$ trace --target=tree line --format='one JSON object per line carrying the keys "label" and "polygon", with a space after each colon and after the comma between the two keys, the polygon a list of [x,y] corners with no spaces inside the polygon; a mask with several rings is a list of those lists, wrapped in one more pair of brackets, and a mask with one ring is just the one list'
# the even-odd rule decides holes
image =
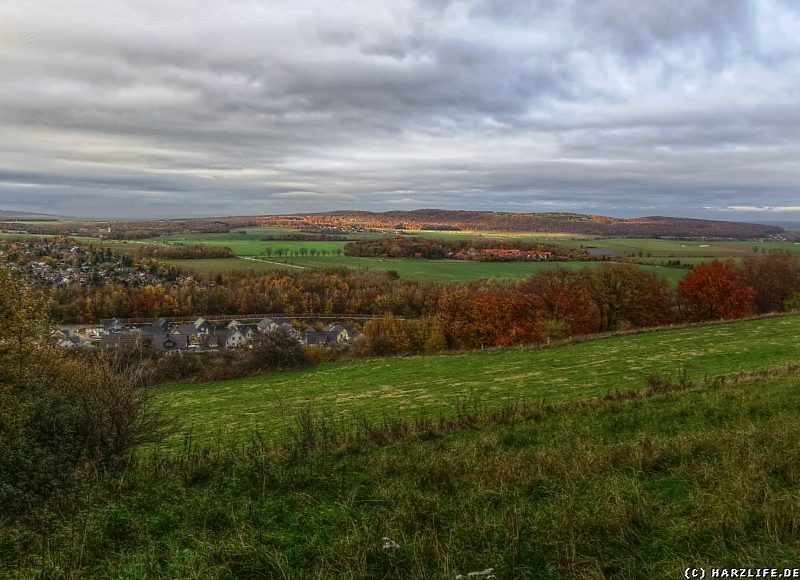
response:
{"label": "tree line", "polygon": [[471,250],[496,249],[531,251],[536,250],[549,252],[555,257],[562,259],[575,259],[586,258],[586,252],[581,250],[572,250],[556,245],[517,241],[484,240],[480,239],[446,239],[442,240],[427,238],[407,237],[388,237],[351,241],[345,245],[344,252],[347,256],[368,257],[444,259],[459,253]]}
{"label": "tree line", "polygon": [[800,310],[800,259],[787,253],[769,253],[745,258],[739,266],[732,260],[701,263],[688,272],[675,289],[651,273],[631,264],[607,263],[577,271],[560,268],[541,271],[527,279],[517,282],[487,281],[453,289],[440,295],[433,310],[417,321],[401,321],[391,316],[364,324],[364,339],[358,348],[367,354],[420,353],[448,349],[469,349],[539,343],[575,336],[678,323],[713,321],[787,310]]}
{"label": "tree line", "polygon": [[750,255],[737,264],[732,260],[701,263],[694,266],[674,289],[657,276],[635,265],[608,262],[574,271],[557,267],[543,270],[524,280],[483,280],[464,285],[443,282],[398,280],[389,273],[367,272],[338,268],[257,273],[225,272],[208,281],[190,279],[177,282],[135,287],[113,284],[90,288],[75,286],[52,288],[49,292],[51,314],[56,321],[89,323],[104,318],[254,314],[264,312],[292,314],[313,312],[344,316],[355,313],[383,315],[432,321],[425,327],[440,334],[446,348],[474,348],[540,342],[577,335],[675,323],[723,319],[800,308],[800,266],[798,258],[785,252]]}

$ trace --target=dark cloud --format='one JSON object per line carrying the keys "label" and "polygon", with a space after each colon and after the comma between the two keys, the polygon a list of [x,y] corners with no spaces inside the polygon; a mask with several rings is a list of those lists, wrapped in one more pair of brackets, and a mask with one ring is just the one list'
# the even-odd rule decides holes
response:
{"label": "dark cloud", "polygon": [[0,208],[109,216],[197,215],[301,211],[344,208],[450,207],[536,211],[558,209],[618,214],[742,215],[793,211],[798,199],[800,136],[800,14],[796,3],[785,0],[688,0],[684,2],[617,0],[406,0],[375,8],[354,1],[194,2],[48,0],[36,3],[9,1],[0,20],[0,172]]}

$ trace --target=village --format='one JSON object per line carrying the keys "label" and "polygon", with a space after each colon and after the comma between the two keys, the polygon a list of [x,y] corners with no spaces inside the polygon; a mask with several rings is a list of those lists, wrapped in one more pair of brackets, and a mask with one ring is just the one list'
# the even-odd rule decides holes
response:
{"label": "village", "polygon": [[135,259],[128,255],[118,255],[109,248],[96,247],[83,245],[69,238],[57,238],[52,240],[38,239],[26,241],[13,241],[0,244],[0,255],[11,268],[20,272],[25,279],[40,286],[97,286],[116,283],[128,286],[141,286],[192,279],[183,275],[176,268],[170,268],[153,260]]}
{"label": "village", "polygon": [[282,332],[290,336],[303,346],[331,348],[345,348],[361,336],[361,332],[353,326],[334,322],[317,328],[310,326],[300,329],[298,320],[282,317],[266,317],[250,322],[242,322],[236,319],[211,321],[200,317],[193,321],[170,321],[165,318],[158,318],[146,323],[136,322],[123,322],[116,318],[102,320],[96,325],[63,325],[53,332],[52,337],[56,345],[63,348],[148,348],[157,353],[165,353],[178,351],[201,352],[210,352],[228,349],[249,349],[265,334]]}
{"label": "village", "polygon": [[489,248],[477,250],[473,247],[468,249],[449,253],[448,257],[455,259],[466,260],[493,260],[497,261],[526,260],[547,260],[552,256],[552,252],[530,249],[509,249]]}

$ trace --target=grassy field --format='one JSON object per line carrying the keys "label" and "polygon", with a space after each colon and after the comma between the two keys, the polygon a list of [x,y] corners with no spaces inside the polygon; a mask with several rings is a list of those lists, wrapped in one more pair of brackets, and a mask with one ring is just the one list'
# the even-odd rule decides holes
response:
{"label": "grassy field", "polygon": [[[243,231],[215,234],[192,234],[160,237],[154,240],[163,243],[193,243],[229,247],[237,256],[258,258],[268,262],[263,264],[238,264],[213,260],[192,262],[176,260],[175,265],[192,268],[201,273],[214,274],[228,266],[235,270],[266,270],[286,264],[298,267],[312,268],[335,266],[378,271],[395,270],[402,278],[422,280],[439,280],[463,282],[484,278],[523,278],[542,268],[553,267],[548,263],[477,263],[458,261],[350,257],[340,254],[346,242],[316,241],[311,242],[262,240],[269,233],[288,233],[267,228],[253,228]],[[692,264],[717,258],[741,258],[758,252],[777,249],[800,253],[800,243],[786,242],[767,242],[705,241],[578,237],[565,234],[549,234],[506,232],[455,232],[421,231],[413,235],[433,238],[478,237],[502,240],[533,241],[558,244],[573,249],[599,248],[623,259],[633,259],[674,286],[685,274],[687,270],[666,266],[668,260],[679,260],[683,263]],[[295,254],[302,249],[327,254],[300,257]],[[565,267],[576,268],[584,267],[584,262],[562,263]],[[391,231],[383,234],[362,234],[367,235],[394,235]],[[278,250],[284,251],[285,255],[277,257]]]}
{"label": "grassy field", "polygon": [[0,240],[23,240],[37,238],[44,238],[53,237],[55,236],[40,234],[31,234],[24,232],[0,231]]}
{"label": "grassy field", "polygon": [[332,254],[338,249],[343,249],[346,242],[328,241],[304,241],[264,240],[263,238],[270,235],[298,234],[298,231],[273,228],[249,228],[228,233],[180,234],[163,236],[146,241],[169,244],[199,244],[217,247],[229,247],[237,256],[264,256],[268,248],[273,251],[283,249],[293,253],[301,249],[320,251],[324,250]]}
{"label": "grassy field", "polygon": [[740,381],[628,400],[601,401],[565,408],[542,407],[492,420],[466,417],[464,426],[420,432],[388,444],[366,443],[339,449],[280,455],[267,448],[186,455],[178,461],[158,462],[84,484],[73,493],[59,497],[27,519],[0,526],[0,576],[12,578],[268,578],[306,579],[406,578],[585,579],[683,578],[686,567],[726,568],[797,568],[800,542],[800,377],[791,375]]}
{"label": "grassy field", "polygon": [[[543,269],[558,267],[573,269],[580,269],[584,267],[597,267],[602,262],[474,262],[458,260],[434,260],[391,258],[365,258],[344,256],[271,258],[261,257],[244,260],[235,258],[221,259],[165,260],[169,264],[209,276],[226,270],[243,271],[267,271],[277,269],[337,267],[347,267],[353,269],[378,272],[395,271],[401,278],[413,280],[433,280],[457,282],[466,282],[486,278],[525,278]],[[645,270],[650,271],[669,282],[673,286],[685,275],[686,270],[653,264],[641,266]]]}
{"label": "grassy field", "polygon": [[[436,356],[381,359],[330,364],[303,370],[276,373],[222,382],[168,386],[158,390],[158,400],[178,417],[182,431],[190,430],[201,442],[233,435],[247,440],[256,430],[268,437],[277,437],[299,410],[309,407],[328,410],[344,420],[380,420],[384,415],[409,417],[453,411],[461,401],[469,399],[495,408],[519,399],[552,401],[578,399],[620,391],[642,389],[649,374],[676,374],[682,369],[692,378],[751,369],[758,369],[800,361],[800,316],[794,315],[687,328],[665,330],[579,342],[551,348],[504,349]],[[179,444],[179,436],[171,444]]]}
{"label": "grassy field", "polygon": [[503,232],[433,232],[423,231],[418,235],[428,237],[450,237],[454,236],[481,237],[552,243],[575,249],[588,248],[603,248],[622,256],[639,255],[643,257],[702,258],[710,259],[717,258],[740,258],[758,251],[781,250],[796,253],[800,252],[800,243],[789,241],[721,241],[621,238],[603,238],[588,236],[576,236],[564,234],[546,234]]}

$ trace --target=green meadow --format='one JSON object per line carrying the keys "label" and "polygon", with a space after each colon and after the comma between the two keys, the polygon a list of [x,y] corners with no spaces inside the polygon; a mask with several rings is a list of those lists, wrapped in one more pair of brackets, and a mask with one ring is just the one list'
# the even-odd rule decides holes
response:
{"label": "green meadow", "polygon": [[[478,262],[459,260],[430,260],[410,258],[368,258],[329,254],[325,256],[310,256],[268,257],[264,255],[225,259],[184,259],[164,260],[169,264],[210,276],[226,270],[259,272],[277,269],[293,269],[343,267],[365,271],[383,272],[394,271],[403,279],[466,282],[487,278],[506,278],[519,279],[528,277],[541,270],[559,267],[577,270],[586,267],[597,267],[601,262],[585,261],[549,262]],[[641,267],[666,280],[673,286],[685,275],[686,270],[657,264],[648,264]],[[322,244],[329,242],[316,242]]]}
{"label": "green meadow", "polygon": [[176,459],[156,457],[114,474],[97,473],[25,518],[0,525],[0,576],[12,578],[354,579],[358,578],[505,579],[684,578],[686,568],[736,568],[797,568],[800,537],[800,375],[780,374],[760,378],[734,377],[641,397],[586,401],[572,405],[534,405],[496,414],[467,409],[454,424],[412,424],[407,432],[400,424],[370,433],[363,441],[324,447],[272,446],[257,441],[238,449],[226,446],[206,452],[187,449]]}
{"label": "green meadow", "polygon": [[[268,234],[285,234],[293,231],[271,228],[251,228],[227,233],[211,234],[181,234],[156,238],[151,241],[172,244],[202,244],[229,248],[239,257],[257,258],[260,262],[236,263],[230,260],[175,260],[173,264],[193,269],[198,272],[212,275],[225,269],[260,271],[283,267],[317,268],[341,266],[356,269],[379,271],[393,270],[406,279],[464,282],[485,278],[524,278],[541,269],[558,265],[569,268],[580,268],[588,264],[583,262],[540,263],[504,262],[477,263],[460,261],[389,258],[369,258],[344,256],[342,252],[346,242],[326,241],[297,241],[263,240]],[[678,260],[684,264],[695,264],[702,261],[730,258],[737,259],[759,252],[773,250],[800,252],[800,243],[786,242],[675,240],[582,237],[566,234],[503,232],[456,232],[423,231],[407,234],[421,237],[440,238],[462,237],[554,243],[573,249],[599,249],[623,259],[632,259],[674,286],[686,273],[685,269],[667,266],[668,260]],[[395,231],[380,234],[352,234],[357,237],[381,235],[395,235]],[[296,255],[301,252],[308,252],[305,256]]]}
{"label": "green meadow", "polygon": [[644,256],[683,258],[739,258],[758,251],[781,250],[795,253],[800,252],[800,243],[791,241],[726,241],[629,238],[605,238],[568,234],[513,232],[443,232],[423,231],[416,234],[423,237],[445,238],[457,236],[552,243],[575,249],[588,248],[603,248],[623,256],[631,254],[638,255],[640,251]]}
{"label": "green meadow", "polygon": [[[800,315],[789,315],[674,329],[668,329],[580,341],[547,348],[500,349],[443,355],[363,360],[326,364],[308,369],[265,374],[248,378],[202,384],[182,384],[158,388],[158,402],[178,418],[181,433],[189,430],[200,442],[232,437],[246,440],[257,432],[270,439],[283,433],[290,421],[304,408],[323,410],[346,422],[379,421],[386,417],[413,417],[451,413],[466,400],[488,407],[499,407],[519,400],[556,402],[589,398],[616,392],[643,389],[647,376],[684,374],[693,379],[739,371],[762,369],[800,361]],[[181,437],[175,437],[170,444],[177,445]]]}

